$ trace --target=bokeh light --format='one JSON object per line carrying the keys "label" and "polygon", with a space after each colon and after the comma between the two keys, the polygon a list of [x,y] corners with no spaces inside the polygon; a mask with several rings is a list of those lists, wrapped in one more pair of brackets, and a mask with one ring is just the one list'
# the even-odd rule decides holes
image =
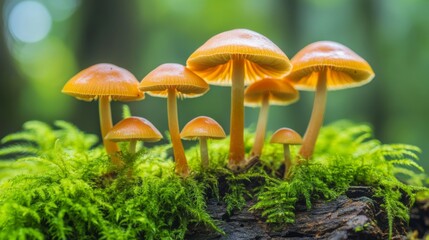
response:
{"label": "bokeh light", "polygon": [[8,27],[11,34],[15,39],[26,43],[30,43],[37,42],[41,40],[47,36],[51,28],[52,24],[52,19],[50,14],[46,7],[40,3],[35,1],[22,1],[24,2],[17,3],[12,9],[9,15],[8,20]]}

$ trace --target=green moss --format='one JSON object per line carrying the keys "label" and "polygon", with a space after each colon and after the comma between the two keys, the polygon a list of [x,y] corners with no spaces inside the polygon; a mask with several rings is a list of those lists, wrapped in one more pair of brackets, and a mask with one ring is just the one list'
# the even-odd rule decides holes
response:
{"label": "green moss", "polygon": [[[40,122],[32,121],[25,124],[22,132],[9,135],[2,139],[3,146],[0,152],[0,186],[0,239],[81,239],[130,239],[134,238],[151,239],[182,239],[190,227],[200,224],[211,230],[222,232],[206,210],[206,198],[213,197],[225,202],[229,212],[241,209],[251,197],[258,199],[252,210],[261,212],[268,222],[279,224],[294,222],[294,212],[296,201],[304,201],[309,210],[312,206],[312,202],[317,199],[330,200],[342,194],[352,185],[364,185],[373,187],[376,196],[382,199],[391,233],[394,219],[409,220],[408,211],[417,193],[423,195],[428,193],[423,185],[427,178],[423,173],[414,173],[423,170],[416,162],[420,149],[409,145],[386,145],[372,138],[371,129],[365,125],[358,125],[347,122],[338,122],[322,129],[315,152],[314,159],[293,169],[291,179],[287,182],[275,176],[282,162],[282,146],[267,144],[264,149],[262,165],[242,174],[234,175],[226,167],[229,139],[209,142],[210,169],[201,169],[197,145],[188,150],[187,155],[193,172],[189,178],[182,179],[174,174],[170,144],[149,148],[141,147],[135,155],[126,154],[126,145],[122,146],[125,168],[119,170],[111,167],[102,147],[96,146],[97,136],[84,133],[71,124],[61,121],[55,122],[55,128]],[[245,134],[246,149],[250,150],[253,136],[248,130]],[[401,199],[404,195],[410,199],[409,204],[402,203]],[[292,148],[292,154],[296,153],[297,148]],[[401,182],[396,176],[401,176]]]}
{"label": "green moss", "polygon": [[364,230],[368,227],[369,227],[369,225],[371,224],[367,223],[361,226],[355,227],[354,230],[356,232],[360,232]]}
{"label": "green moss", "polygon": [[[375,196],[383,200],[382,207],[386,210],[389,229],[389,237],[392,237],[393,222],[395,218],[409,221],[408,211],[414,201],[416,192],[428,190],[424,187],[405,184],[397,179],[395,174],[399,172],[406,173],[405,181],[414,179],[414,172],[408,169],[411,167],[418,171],[424,170],[415,162],[418,158],[419,148],[410,145],[400,144],[383,144],[373,138],[371,129],[365,125],[355,125],[349,122],[341,121],[323,128],[319,137],[314,157],[311,161],[292,169],[292,179],[288,182],[275,179],[268,179],[267,183],[258,195],[258,201],[252,208],[256,210],[262,210],[262,215],[266,217],[268,222],[283,223],[294,222],[293,212],[296,201],[300,200],[305,201],[307,208],[310,209],[312,201],[316,199],[330,200],[345,192],[350,186],[355,185],[371,186],[375,191]],[[404,194],[410,200],[407,205],[401,201]]]}

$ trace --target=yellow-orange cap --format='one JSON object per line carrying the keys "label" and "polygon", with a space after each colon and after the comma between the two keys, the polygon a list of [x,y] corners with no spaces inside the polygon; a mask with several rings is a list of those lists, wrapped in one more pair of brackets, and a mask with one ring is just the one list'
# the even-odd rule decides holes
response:
{"label": "yellow-orange cap", "polygon": [[149,95],[160,97],[167,97],[168,93],[168,89],[176,89],[176,94],[185,97],[197,97],[202,95],[209,90],[209,85],[202,79],[190,70],[183,66],[183,65],[171,63],[167,63],[159,66],[148,74],[140,83],[139,88],[142,91],[147,91]]}
{"label": "yellow-orange cap", "polygon": [[299,92],[288,82],[277,79],[265,78],[265,79],[255,82],[248,86],[245,91],[244,96],[244,102],[246,106],[256,107],[261,105],[264,96],[268,95],[269,100],[269,104],[274,105],[288,105],[295,102],[299,99]]}
{"label": "yellow-orange cap", "polygon": [[327,70],[327,90],[333,90],[360,86],[367,83],[373,79],[374,73],[370,65],[362,58],[344,45],[335,42],[327,41],[320,41],[308,45],[298,52],[292,59],[293,69],[287,78],[294,82],[295,88],[302,90],[315,90],[317,84],[318,72],[324,69]]}
{"label": "yellow-orange cap", "polygon": [[213,119],[209,117],[203,116],[199,116],[190,121],[185,125],[180,134],[181,138],[184,139],[195,139],[200,137],[204,137],[214,139],[221,139],[226,137],[225,133],[222,127]]}
{"label": "yellow-orange cap", "polygon": [[270,143],[277,143],[294,145],[298,145],[302,144],[303,140],[301,136],[296,132],[293,130],[289,128],[280,128],[273,134],[271,138]]}
{"label": "yellow-orange cap", "polygon": [[130,118],[123,119],[112,128],[105,137],[106,140],[117,142],[125,141],[138,140],[149,142],[155,142],[160,140],[163,138],[160,132],[156,128],[153,124],[144,118],[138,117],[128,117]]}
{"label": "yellow-orange cap", "polygon": [[212,37],[192,54],[187,61],[187,66],[193,71],[211,84],[216,85],[231,85],[231,75],[232,59],[237,58],[245,58],[245,85],[266,77],[280,78],[287,74],[291,69],[291,65],[289,60],[285,53],[269,39],[262,35],[253,31],[245,29],[235,29],[218,34]]}
{"label": "yellow-orange cap", "polygon": [[97,64],[83,70],[77,74],[66,83],[62,90],[63,93],[70,95],[82,100],[91,101],[99,97],[108,96],[113,100],[130,101],[140,100],[144,98],[144,94],[138,89],[138,81],[133,74],[127,70],[114,65],[113,64],[101,63],[102,64]]}

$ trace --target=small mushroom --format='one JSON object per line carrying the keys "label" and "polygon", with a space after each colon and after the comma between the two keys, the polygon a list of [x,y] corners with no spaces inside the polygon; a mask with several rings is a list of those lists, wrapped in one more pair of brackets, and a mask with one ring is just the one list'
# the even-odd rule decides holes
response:
{"label": "small mushroom", "polygon": [[184,151],[183,145],[180,138],[177,110],[176,97],[197,97],[202,95],[209,90],[209,86],[204,80],[185,67],[179,64],[167,63],[169,64],[163,64],[152,71],[141,81],[139,87],[141,91],[147,91],[150,96],[167,98],[168,121],[169,129],[173,146],[174,156],[176,163],[175,172],[184,177],[189,176],[189,169]]}
{"label": "small mushroom", "polygon": [[260,156],[262,152],[263,147],[265,138],[266,127],[268,118],[269,105],[287,105],[291,104],[295,102],[299,99],[299,94],[297,90],[288,82],[277,79],[266,78],[264,79],[253,83],[245,90],[244,101],[246,106],[252,107],[256,107],[260,106],[260,109],[256,131],[255,140],[250,156]]}
{"label": "small mushroom", "polygon": [[101,63],[102,64],[97,64],[81,71],[66,83],[62,90],[63,93],[73,96],[81,100],[88,101],[99,100],[99,105],[100,125],[103,142],[107,153],[111,156],[113,164],[117,166],[122,165],[122,161],[114,155],[119,149],[116,143],[109,141],[104,138],[112,127],[112,121],[110,103],[111,100],[127,101],[134,101],[143,99],[144,95],[138,88],[138,81],[133,74],[127,70],[114,65],[113,64]]}
{"label": "small mushroom", "polygon": [[207,139],[222,139],[226,137],[225,133],[222,127],[213,119],[209,117],[203,116],[199,116],[188,122],[182,130],[180,134],[181,138],[187,140],[192,140],[199,139],[200,144],[201,164],[203,169],[207,169],[209,164],[208,150],[207,145]]}
{"label": "small mushroom", "polygon": [[289,128],[280,128],[273,134],[271,138],[270,143],[278,143],[283,144],[284,148],[284,161],[285,169],[284,178],[288,178],[292,164],[291,159],[289,146],[292,145],[298,145],[302,144],[303,141],[301,137],[298,133],[293,130]]}
{"label": "small mushroom", "polygon": [[374,73],[371,67],[366,61],[344,45],[335,42],[327,41],[321,41],[310,44],[301,50],[292,58],[293,70],[287,77],[294,85],[299,90],[316,91],[315,95],[313,109],[309,123],[304,137],[304,141],[299,153],[304,159],[308,159],[312,156],[319,131],[323,123],[327,94],[327,90],[336,90],[360,86],[369,82],[374,78]]}
{"label": "small mushroom", "polygon": [[249,164],[245,159],[244,138],[244,86],[258,80],[268,77],[280,78],[287,74],[291,69],[291,65],[288,58],[279,47],[263,35],[247,29],[235,29],[218,34],[211,38],[193,53],[187,60],[187,66],[198,75],[211,84],[216,85],[231,86],[230,142],[230,147],[228,167],[234,171],[238,172],[244,168]]}
{"label": "small mushroom", "polygon": [[162,135],[153,124],[144,118],[138,117],[129,117],[118,122],[108,133],[104,139],[115,142],[124,142],[129,141],[129,152],[134,155],[137,141],[150,142],[156,142],[162,139]]}

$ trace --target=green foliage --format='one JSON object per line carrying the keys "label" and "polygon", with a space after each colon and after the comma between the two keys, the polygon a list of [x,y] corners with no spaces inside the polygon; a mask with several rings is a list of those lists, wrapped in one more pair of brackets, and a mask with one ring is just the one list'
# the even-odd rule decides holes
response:
{"label": "green foliage", "polygon": [[[292,178],[287,182],[272,178],[267,179],[266,184],[258,195],[258,201],[251,209],[262,211],[262,215],[267,218],[267,222],[280,223],[289,223],[294,221],[294,213],[296,201],[304,201],[307,208],[311,208],[311,202],[317,199],[330,200],[344,193],[351,186],[355,185],[372,186],[375,192],[375,197],[381,198],[383,202],[382,206],[386,211],[389,228],[389,237],[392,237],[393,222],[395,218],[409,221],[408,211],[415,198],[415,192],[428,190],[423,187],[407,185],[397,179],[395,174],[399,173],[404,174],[407,179],[414,179],[416,174],[410,168],[422,171],[424,170],[415,162],[418,158],[419,148],[403,144],[383,144],[373,138],[372,129],[366,125],[354,125],[349,122],[341,121],[323,128],[319,136],[313,159],[292,169]],[[406,205],[401,200],[405,194],[410,203]]]}
{"label": "green foliage", "polygon": [[205,210],[205,195],[206,187],[201,183],[191,178],[183,180],[174,174],[172,161],[168,160],[166,151],[172,146],[168,144],[150,149],[142,149],[131,157],[124,152],[123,158],[128,164],[123,170],[111,169],[109,160],[101,147],[91,148],[94,142],[94,136],[82,133],[73,126],[64,122],[57,122],[55,129],[39,122],[30,122],[25,124],[23,132],[5,137],[4,142],[20,142],[15,144],[6,145],[3,149],[7,160],[11,151],[4,150],[18,146],[30,146],[33,151],[15,155],[15,163],[9,160],[1,165],[2,171],[10,173],[2,175],[0,190],[0,239],[43,239],[47,238],[62,239],[134,239],[138,238],[151,239],[182,239],[190,224],[202,224],[210,228],[221,232]]}
{"label": "green foliage", "polygon": [[[40,122],[32,121],[25,124],[22,132],[9,135],[2,139],[3,144],[0,153],[0,185],[0,239],[136,239],[183,239],[190,226],[203,225],[209,229],[222,232],[206,210],[206,197],[213,197],[226,204],[228,213],[241,209],[252,199],[258,199],[251,209],[260,212],[267,222],[275,224],[293,223],[296,203],[303,202],[309,210],[316,199],[331,200],[344,193],[351,185],[364,185],[373,187],[376,197],[380,199],[385,210],[391,234],[395,218],[409,220],[408,210],[414,200],[416,192],[424,192],[425,177],[424,173],[416,174],[413,170],[422,171],[421,167],[415,161],[420,150],[414,146],[393,144],[387,146],[372,138],[371,129],[367,126],[341,122],[325,127],[320,134],[314,158],[292,169],[291,178],[287,181],[278,178],[276,174],[282,162],[282,146],[267,144],[264,149],[262,166],[241,174],[234,174],[226,168],[229,139],[209,142],[210,165],[208,169],[201,169],[198,145],[186,151],[192,172],[190,178],[182,179],[174,174],[174,166],[171,156],[171,144],[160,145],[150,148],[142,147],[133,155],[124,150],[119,156],[125,161],[125,168],[114,169],[101,146],[95,146],[97,139],[94,135],[83,133],[71,124],[58,120],[53,127]],[[253,134],[245,132],[246,150],[251,149]],[[131,116],[130,110],[124,109],[125,116]],[[409,204],[403,203],[404,196],[409,199]],[[292,155],[298,150],[293,147]],[[400,176],[403,181],[399,181],[396,176]],[[404,181],[414,185],[406,185]]]}

